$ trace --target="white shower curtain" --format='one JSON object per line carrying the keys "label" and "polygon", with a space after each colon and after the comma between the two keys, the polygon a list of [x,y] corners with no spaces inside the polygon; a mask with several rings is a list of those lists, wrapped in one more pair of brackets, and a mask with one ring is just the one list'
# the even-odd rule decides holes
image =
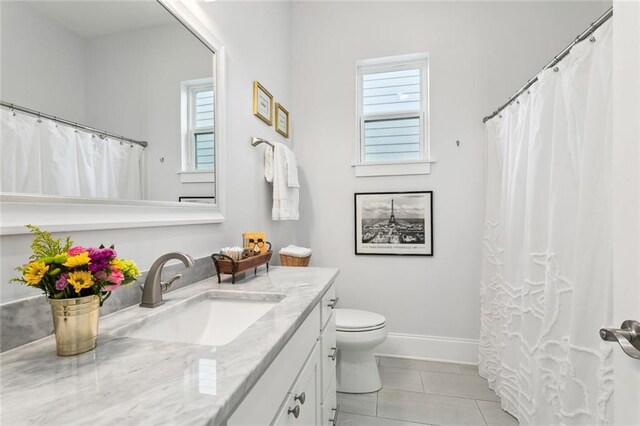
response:
{"label": "white shower curtain", "polygon": [[502,407],[517,417],[522,424],[605,424],[609,418],[608,402],[612,393],[611,346],[601,341],[597,331],[610,322],[612,258],[611,229],[612,45],[610,20],[596,31],[593,39],[579,43],[556,68],[543,71],[535,84],[512,105],[487,122],[486,202],[483,244],[483,267],[481,289],[480,375],[488,379],[490,386],[501,399]]}
{"label": "white shower curtain", "polygon": [[90,133],[48,120],[2,108],[0,112],[1,179],[0,188],[2,192],[81,197],[112,198],[134,200],[141,200],[143,196],[143,157],[144,149],[140,145],[125,143],[112,139],[103,139]]}

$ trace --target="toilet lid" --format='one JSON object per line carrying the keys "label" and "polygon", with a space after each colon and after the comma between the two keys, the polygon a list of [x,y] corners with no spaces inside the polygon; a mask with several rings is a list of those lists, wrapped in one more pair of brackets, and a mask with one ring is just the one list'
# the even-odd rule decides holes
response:
{"label": "toilet lid", "polygon": [[379,314],[362,310],[346,309],[335,309],[336,319],[336,329],[344,331],[362,330],[364,329],[368,330],[373,329],[380,328],[385,325],[386,321],[385,317]]}

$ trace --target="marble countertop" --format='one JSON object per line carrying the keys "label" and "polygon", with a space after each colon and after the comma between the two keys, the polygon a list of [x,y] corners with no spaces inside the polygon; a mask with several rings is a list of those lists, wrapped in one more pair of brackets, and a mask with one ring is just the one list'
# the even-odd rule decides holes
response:
{"label": "marble countertop", "polygon": [[[164,295],[165,304],[155,309],[131,307],[101,318],[97,349],[72,357],[56,356],[55,339],[51,336],[0,354],[0,423],[8,425],[35,424],[69,425],[74,424],[220,424],[229,416],[257,381],[309,314],[339,273],[335,268],[294,268],[272,267],[268,273],[263,271],[234,285],[217,283],[216,276]],[[113,332],[123,326],[171,308],[208,290],[225,290],[285,294],[284,299],[230,343],[222,346],[209,346],[159,341],[116,336]]]}

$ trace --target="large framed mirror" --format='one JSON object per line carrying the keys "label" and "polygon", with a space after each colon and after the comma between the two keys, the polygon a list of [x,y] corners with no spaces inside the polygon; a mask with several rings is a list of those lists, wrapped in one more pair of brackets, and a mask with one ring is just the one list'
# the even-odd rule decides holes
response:
{"label": "large framed mirror", "polygon": [[[179,0],[118,2],[108,1],[47,1],[3,1],[0,5],[1,26],[0,119],[2,234],[21,233],[24,223],[39,223],[59,230],[148,226],[172,224],[218,222],[223,220],[224,176],[224,50],[221,44],[203,25],[194,6]],[[87,214],[70,224],[64,223],[65,211],[70,206]]]}

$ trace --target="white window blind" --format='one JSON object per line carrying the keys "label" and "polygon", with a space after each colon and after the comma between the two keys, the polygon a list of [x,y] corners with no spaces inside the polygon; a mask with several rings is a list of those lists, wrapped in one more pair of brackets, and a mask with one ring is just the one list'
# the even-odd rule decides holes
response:
{"label": "white window blind", "polygon": [[398,112],[407,111],[418,111],[421,109],[420,104],[421,95],[420,90],[420,68],[397,71],[372,73],[363,75],[363,111],[365,114]]}
{"label": "white window blind", "polygon": [[420,159],[420,120],[416,117],[410,117],[408,118],[382,119],[373,119],[365,120],[364,125],[364,137],[365,161],[369,161],[378,162],[388,160],[400,161],[405,160]]}
{"label": "white window blind", "polygon": [[426,55],[409,55],[406,56],[363,61],[358,68],[358,94],[360,129],[358,163],[387,163],[425,160],[427,152],[426,128],[427,104],[427,62]]}

